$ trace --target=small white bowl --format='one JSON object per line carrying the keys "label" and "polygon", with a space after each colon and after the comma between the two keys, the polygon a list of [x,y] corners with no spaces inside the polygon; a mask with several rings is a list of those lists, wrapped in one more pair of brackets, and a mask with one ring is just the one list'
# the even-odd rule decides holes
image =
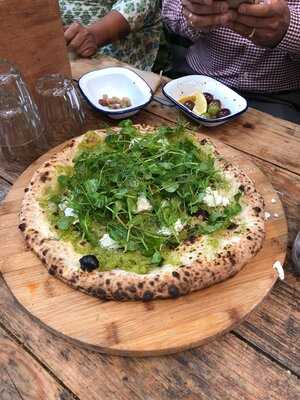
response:
{"label": "small white bowl", "polygon": [[[111,118],[116,119],[120,119],[127,118],[137,113],[140,109],[144,107],[151,101],[153,93],[148,84],[138,75],[130,69],[119,67],[110,67],[84,74],[79,80],[79,86],[83,94],[92,106],[99,111],[104,113]],[[114,110],[99,104],[99,99],[105,94],[111,97],[115,96],[120,98],[127,97],[131,100],[132,105],[130,107]]]}
{"label": "small white bowl", "polygon": [[[184,77],[173,80],[167,83],[163,88],[164,95],[169,99],[188,116],[202,125],[209,127],[217,126],[237,117],[246,111],[248,107],[246,99],[225,85],[210,77],[202,75],[189,75]],[[191,95],[198,90],[212,94],[214,98],[220,100],[223,108],[227,108],[232,112],[228,116],[216,119],[210,119],[204,118],[194,113],[178,101],[183,96]]]}

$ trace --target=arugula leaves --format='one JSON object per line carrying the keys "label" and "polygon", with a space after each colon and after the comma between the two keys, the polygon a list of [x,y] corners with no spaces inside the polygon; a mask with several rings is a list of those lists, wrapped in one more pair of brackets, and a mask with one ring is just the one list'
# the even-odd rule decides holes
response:
{"label": "arugula leaves", "polygon": [[211,234],[221,229],[226,229],[231,223],[233,218],[241,212],[242,208],[239,201],[243,193],[239,191],[234,197],[234,201],[227,207],[214,210],[210,213],[207,222],[197,225],[193,229],[193,234]]}
{"label": "arugula leaves", "polygon": [[[109,129],[105,140],[100,140],[90,132],[82,143],[74,160],[74,168],[58,176],[58,187],[47,197],[56,207],[56,224],[61,231],[73,231],[93,246],[98,246],[99,240],[105,232],[118,243],[121,252],[138,252],[149,260],[149,264],[160,265],[163,261],[162,253],[166,250],[176,247],[182,240],[193,234],[209,234],[228,227],[232,218],[241,211],[240,201],[241,193],[237,195],[228,207],[209,208],[203,202],[205,192],[208,187],[216,189],[227,184],[215,164],[214,156],[206,149],[185,133],[185,127],[179,124],[176,128],[161,127],[152,134],[142,135],[130,120],[120,122],[120,131],[116,133]],[[145,196],[153,209],[137,213],[137,202],[141,195]],[[204,222],[195,224],[193,215],[200,209],[206,210],[208,217]],[[67,217],[59,205],[63,203],[74,210],[76,217]],[[178,220],[184,227],[180,233],[174,227]]]}

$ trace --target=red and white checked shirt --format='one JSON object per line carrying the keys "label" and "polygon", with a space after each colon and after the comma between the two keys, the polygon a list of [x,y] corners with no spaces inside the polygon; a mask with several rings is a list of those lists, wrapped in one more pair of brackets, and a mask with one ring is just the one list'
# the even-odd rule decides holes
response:
{"label": "red and white checked shirt", "polygon": [[300,89],[300,0],[287,0],[290,10],[290,26],[282,41],[273,49],[265,49],[258,47],[249,40],[225,27],[219,27],[212,30],[208,33],[204,33],[189,26],[183,14],[181,0],[163,0],[162,13],[163,18],[170,30],[191,40],[193,44],[188,51],[186,60],[190,67],[197,73],[210,76],[233,88],[243,91],[258,93],[266,93]]}

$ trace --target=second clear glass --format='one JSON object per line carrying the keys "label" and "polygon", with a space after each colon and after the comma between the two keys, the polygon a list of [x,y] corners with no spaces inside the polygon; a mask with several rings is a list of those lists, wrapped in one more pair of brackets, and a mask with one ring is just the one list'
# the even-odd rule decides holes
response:
{"label": "second clear glass", "polygon": [[47,141],[53,146],[57,145],[84,132],[85,116],[82,100],[73,83],[70,79],[57,74],[53,74],[39,78],[35,87],[37,96],[37,100],[41,118],[46,130]]}

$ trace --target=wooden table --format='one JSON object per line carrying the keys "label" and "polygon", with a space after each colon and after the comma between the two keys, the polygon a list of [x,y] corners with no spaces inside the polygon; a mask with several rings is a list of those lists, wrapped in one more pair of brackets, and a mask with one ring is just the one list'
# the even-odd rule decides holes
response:
{"label": "wooden table", "polygon": [[[279,281],[264,302],[237,328],[223,337],[199,348],[170,356],[149,358],[127,358],[103,355],[73,345],[48,330],[30,316],[14,299],[0,275],[0,400],[12,399],[49,400],[55,399],[108,400],[181,400],[217,399],[240,400],[295,400],[300,398],[300,301],[299,278],[294,274],[290,256],[290,249],[296,233],[300,228],[300,127],[249,108],[247,113],[235,121],[213,129],[195,127],[208,136],[219,139],[255,162],[268,177],[279,194],[284,205],[289,225],[289,251],[285,268],[286,276],[284,281]],[[137,123],[160,124],[174,124],[179,115],[176,110],[154,102],[132,119]],[[0,200],[4,197],[17,177],[22,172],[23,166],[15,164],[6,168],[0,167]],[[89,110],[86,129],[98,127],[101,123],[100,116]],[[88,62],[78,60],[73,66],[74,75],[91,68]],[[102,59],[99,64],[107,63],[107,59]]]}

